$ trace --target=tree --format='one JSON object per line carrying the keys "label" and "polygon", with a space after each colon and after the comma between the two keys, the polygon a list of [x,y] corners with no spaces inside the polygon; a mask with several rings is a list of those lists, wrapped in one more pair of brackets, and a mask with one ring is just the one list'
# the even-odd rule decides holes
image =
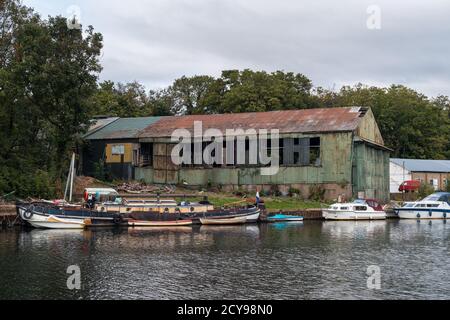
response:
{"label": "tree", "polygon": [[81,30],[68,28],[66,19],[61,17],[51,17],[47,20],[41,20],[39,16],[16,0],[1,1],[0,23],[2,35],[0,48],[5,54],[1,60],[0,83],[0,120],[1,134],[0,165],[3,169],[0,173],[0,191],[19,189],[18,194],[32,195],[34,192],[20,192],[26,188],[32,189],[34,177],[43,177],[35,174],[38,168],[49,175],[47,181],[60,177],[67,164],[70,152],[76,145],[77,139],[91,117],[92,111],[89,99],[96,87],[97,78],[101,69],[98,59],[102,45],[102,36],[90,26],[85,30]]}
{"label": "tree", "polygon": [[200,76],[186,77],[184,76],[176,80],[167,90],[172,99],[172,108],[171,112],[174,114],[198,114],[207,113],[208,109],[204,99],[210,87],[214,83],[214,78],[209,76]]}
{"label": "tree", "polygon": [[210,91],[206,99],[208,107],[217,113],[246,112],[267,111],[293,109],[299,109],[312,107],[313,100],[311,94],[312,84],[310,80],[302,74],[286,73],[282,71],[277,71],[272,73],[268,73],[264,71],[252,71],[247,69],[242,71],[234,70],[223,71],[221,78],[217,79],[215,84]]}
{"label": "tree", "polygon": [[416,158],[421,159],[444,159],[450,157],[449,150],[450,124],[448,116],[447,101],[444,97],[431,101],[426,96],[404,86],[398,85],[393,85],[387,88],[371,87],[359,84],[353,87],[345,86],[338,92],[321,90],[317,96],[319,106],[327,107],[346,106],[364,106],[372,108],[386,145],[393,149],[392,157]]}

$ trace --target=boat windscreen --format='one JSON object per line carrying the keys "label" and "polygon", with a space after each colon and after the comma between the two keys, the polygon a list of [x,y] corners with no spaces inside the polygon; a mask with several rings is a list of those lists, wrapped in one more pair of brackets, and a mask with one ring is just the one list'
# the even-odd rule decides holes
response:
{"label": "boat windscreen", "polygon": [[439,195],[433,194],[431,195],[430,195],[424,198],[422,201],[439,201],[440,197]]}

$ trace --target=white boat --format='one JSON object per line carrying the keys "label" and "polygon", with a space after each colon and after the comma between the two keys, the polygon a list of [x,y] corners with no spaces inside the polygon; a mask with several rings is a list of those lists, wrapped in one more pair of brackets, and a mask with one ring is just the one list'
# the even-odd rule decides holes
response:
{"label": "white boat", "polygon": [[241,224],[245,224],[246,222],[246,217],[234,217],[230,218],[204,218],[200,219],[201,224],[204,225],[228,225]]}
{"label": "white boat", "polygon": [[46,215],[34,214],[30,215],[30,212],[23,208],[19,208],[19,213],[21,218],[26,221],[34,227],[36,228],[53,229],[82,229],[86,226],[86,222],[89,223],[84,219],[77,219],[63,218],[52,215]]}
{"label": "white boat", "polygon": [[330,206],[330,208],[324,209],[322,211],[323,218],[327,220],[381,220],[386,219],[386,214],[383,210],[381,206],[376,200],[370,199],[358,199],[350,203],[336,203]]}
{"label": "white boat", "polygon": [[419,201],[413,202],[407,202],[403,207],[399,208],[395,208],[394,210],[398,215],[399,218],[404,219],[450,219],[450,192],[438,192],[433,194],[432,194]]}

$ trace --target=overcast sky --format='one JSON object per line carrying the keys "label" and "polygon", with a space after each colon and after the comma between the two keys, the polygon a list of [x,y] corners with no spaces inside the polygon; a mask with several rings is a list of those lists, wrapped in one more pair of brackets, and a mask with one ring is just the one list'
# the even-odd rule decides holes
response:
{"label": "overcast sky", "polygon": [[[100,79],[127,82],[137,80],[150,89],[160,88],[170,84],[173,80],[183,75],[189,76],[203,74],[218,76],[223,69],[283,70],[302,73],[311,79],[315,85],[331,89],[360,82],[377,85],[404,84],[431,96],[442,94],[450,96],[450,0],[342,0],[166,0],[24,0],[24,4],[33,7],[45,17],[49,15],[68,15],[69,7],[76,6],[81,10],[81,21],[84,26],[91,25],[104,36],[104,48],[102,58],[103,71]],[[381,20],[377,21],[379,7]]]}

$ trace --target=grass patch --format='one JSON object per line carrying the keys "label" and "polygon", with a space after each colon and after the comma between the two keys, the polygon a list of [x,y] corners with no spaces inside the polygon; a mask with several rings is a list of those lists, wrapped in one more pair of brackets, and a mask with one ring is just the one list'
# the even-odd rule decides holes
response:
{"label": "grass patch", "polygon": [[[291,211],[298,210],[320,208],[327,204],[315,201],[305,200],[297,198],[283,197],[264,197],[265,205],[268,210],[276,210]],[[213,205],[217,207],[221,207],[225,205],[235,204],[237,206],[245,204],[247,202],[237,203],[245,199],[238,197],[223,195],[219,195],[215,194],[213,195],[208,195],[208,199]],[[188,201],[197,202],[203,200],[203,197],[197,197],[195,198],[191,198],[185,199]],[[176,198],[177,202],[183,201],[183,198]],[[251,203],[250,198],[248,203]]]}

